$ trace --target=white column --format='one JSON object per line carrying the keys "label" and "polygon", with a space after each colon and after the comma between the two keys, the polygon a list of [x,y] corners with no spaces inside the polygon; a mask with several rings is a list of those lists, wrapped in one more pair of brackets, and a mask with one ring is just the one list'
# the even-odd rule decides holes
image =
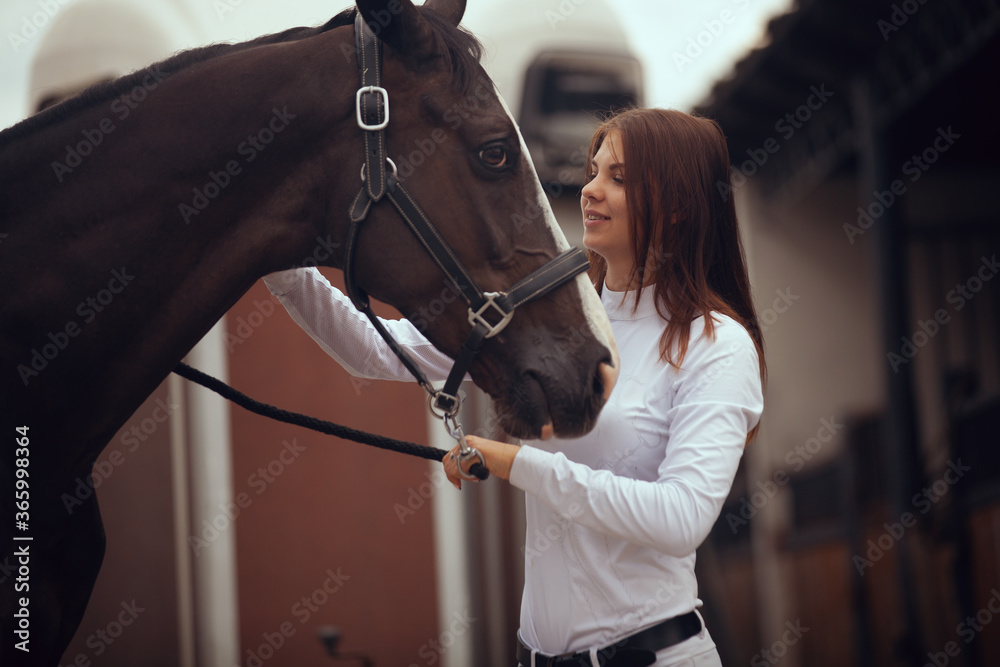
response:
{"label": "white column", "polygon": [[184,386],[185,380],[172,372],[168,377],[168,393],[167,402],[171,409],[170,418],[171,467],[174,522],[175,563],[178,615],[178,645],[179,667],[195,667],[194,617],[193,594],[194,588],[190,550],[187,539],[191,532],[187,440],[187,429]]}
{"label": "white column", "polygon": [[[228,517],[226,510],[233,502],[230,419],[228,402],[220,396],[198,385],[189,384],[187,406],[190,417],[190,459],[191,537],[206,538],[207,545],[199,545],[196,556],[192,547],[186,545],[193,562],[194,586],[194,606],[196,623],[197,664],[201,667],[233,667],[241,664],[239,655],[238,610],[236,579],[236,527]],[[198,344],[186,358],[190,365],[224,381],[228,381],[228,361],[224,341],[225,327],[223,318]]]}
{"label": "white column", "polygon": [[[471,611],[471,593],[469,589],[469,570],[466,522],[462,494],[446,481],[434,491],[432,504],[434,515],[434,544],[439,605],[438,609],[439,627],[442,633],[458,619],[465,618]],[[464,667],[473,664],[472,631],[455,636],[454,644],[441,656],[441,667]],[[447,451],[454,447],[455,442],[447,433],[441,421],[428,414],[428,444]],[[429,464],[432,475],[444,477],[441,464],[432,460]]]}

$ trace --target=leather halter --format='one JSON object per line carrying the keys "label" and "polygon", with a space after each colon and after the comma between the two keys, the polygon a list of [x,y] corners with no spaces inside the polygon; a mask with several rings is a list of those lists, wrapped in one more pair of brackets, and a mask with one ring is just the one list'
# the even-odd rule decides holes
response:
{"label": "leather halter", "polygon": [[[397,177],[395,165],[387,158],[384,132],[389,122],[389,96],[381,81],[381,43],[358,12],[355,22],[355,33],[361,84],[356,95],[356,117],[364,138],[365,157],[361,172],[362,186],[349,209],[350,219],[345,246],[344,274],[346,291],[355,306],[364,313],[402,363],[428,393],[431,412],[444,420],[449,430],[466,451],[465,439],[456,418],[461,406],[458,388],[474,358],[486,339],[498,334],[509,323],[517,307],[528,301],[542,296],[573,279],[588,268],[589,262],[579,247],[568,250],[518,282],[506,292],[483,292],[441,235]],[[368,296],[357,284],[353,275],[357,242],[362,223],[373,205],[388,198],[414,234],[468,304],[471,329],[442,390],[435,389],[420,368],[385,328],[372,311]]]}

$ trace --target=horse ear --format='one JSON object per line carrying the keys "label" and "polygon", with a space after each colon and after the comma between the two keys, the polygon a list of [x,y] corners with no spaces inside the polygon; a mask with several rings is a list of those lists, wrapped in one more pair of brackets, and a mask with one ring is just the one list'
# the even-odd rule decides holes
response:
{"label": "horse ear", "polygon": [[433,10],[444,17],[450,22],[457,27],[461,21],[466,8],[466,0],[426,0],[423,6]]}
{"label": "horse ear", "polygon": [[356,0],[357,7],[363,18],[378,38],[402,55],[419,58],[431,56],[435,47],[434,31],[410,0]]}

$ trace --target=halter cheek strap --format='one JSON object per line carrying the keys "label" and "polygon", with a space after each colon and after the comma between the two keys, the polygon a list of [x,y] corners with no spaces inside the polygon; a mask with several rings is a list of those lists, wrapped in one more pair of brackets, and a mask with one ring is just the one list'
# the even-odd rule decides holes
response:
{"label": "halter cheek strap", "polygon": [[[356,118],[364,138],[365,156],[361,171],[362,186],[349,208],[350,221],[345,242],[344,274],[346,291],[355,306],[364,313],[401,362],[429,394],[428,405],[434,415],[444,420],[447,428],[460,444],[460,460],[483,457],[468,446],[457,416],[461,406],[458,388],[484,342],[502,331],[511,320],[517,307],[526,302],[543,296],[573,279],[588,268],[589,262],[579,247],[568,250],[518,282],[506,292],[483,292],[442,236],[397,177],[395,165],[387,158],[384,133],[389,121],[389,96],[381,81],[382,45],[358,12],[355,22],[355,32],[361,85],[356,94]],[[357,285],[354,275],[354,263],[360,229],[371,208],[383,199],[388,199],[408,227],[466,302],[471,330],[460,350],[443,388],[436,390],[412,358],[391,335],[372,311],[368,295]],[[476,476],[481,479],[488,475],[483,465]],[[466,475],[459,464],[459,474]]]}

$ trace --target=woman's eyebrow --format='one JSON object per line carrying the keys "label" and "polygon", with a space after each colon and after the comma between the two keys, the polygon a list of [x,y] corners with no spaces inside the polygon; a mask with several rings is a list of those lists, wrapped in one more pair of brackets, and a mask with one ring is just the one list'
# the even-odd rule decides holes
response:
{"label": "woman's eyebrow", "polygon": [[[623,164],[616,162],[617,163],[612,163],[605,168],[611,171],[619,170],[623,169]],[[597,168],[598,166],[596,160],[592,159],[590,163],[592,167]]]}

